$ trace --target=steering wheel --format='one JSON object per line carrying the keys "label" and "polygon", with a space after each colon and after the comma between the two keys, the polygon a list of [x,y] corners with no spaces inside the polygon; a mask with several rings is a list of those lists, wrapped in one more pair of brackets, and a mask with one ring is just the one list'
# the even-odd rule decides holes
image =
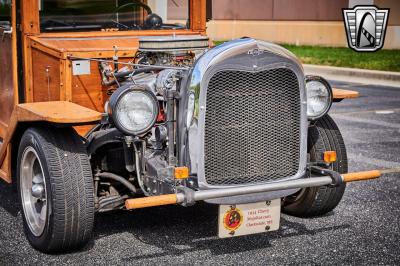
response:
{"label": "steering wheel", "polygon": [[[133,1],[135,2],[125,4],[116,8],[113,12],[113,15],[111,15],[115,18],[117,17],[119,12],[123,9],[130,7],[142,7],[147,13],[149,15],[153,13],[150,7],[147,5],[141,2]],[[119,26],[122,26],[128,29],[136,29],[140,30],[141,28],[141,26],[137,25],[134,23],[133,22],[133,26],[129,26],[119,22],[113,20],[113,22],[117,24],[119,29]]]}

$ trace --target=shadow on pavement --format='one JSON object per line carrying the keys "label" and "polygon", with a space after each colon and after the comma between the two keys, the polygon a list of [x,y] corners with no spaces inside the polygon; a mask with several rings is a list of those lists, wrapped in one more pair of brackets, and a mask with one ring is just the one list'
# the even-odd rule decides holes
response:
{"label": "shadow on pavement", "polygon": [[1,190],[0,197],[0,208],[4,209],[6,211],[11,215],[14,217],[17,217],[19,210],[19,201],[17,192],[15,184],[8,184],[1,180],[0,181],[0,192]]}
{"label": "shadow on pavement", "polygon": [[[128,240],[120,245],[130,248],[133,256],[121,259],[125,262],[159,258],[165,256],[180,256],[187,253],[203,250],[208,250],[213,255],[223,255],[267,248],[271,246],[270,241],[276,239],[306,235],[316,235],[323,232],[351,227],[347,224],[343,224],[311,230],[305,226],[307,219],[303,219],[300,223],[289,221],[284,214],[281,218],[281,227],[279,231],[235,238],[217,239],[218,215],[218,206],[201,203],[189,208],[179,206],[169,206],[145,209],[128,212],[121,211],[96,215],[93,239],[83,250],[77,251],[73,254],[90,252],[94,249],[96,240],[104,239],[112,235],[128,233],[144,245],[151,246],[145,250],[154,252],[146,255],[139,248],[129,244]],[[0,181],[0,207],[16,218],[19,211],[18,197],[15,187]],[[334,214],[329,212],[328,216]]]}
{"label": "shadow on pavement", "polygon": [[[285,215],[281,219],[281,229],[275,232],[225,239],[219,239],[216,237],[218,223],[217,218],[218,206],[202,203],[190,208],[185,208],[177,206],[172,206],[138,210],[133,212],[127,213],[122,212],[105,214],[97,216],[94,234],[95,241],[109,235],[127,232],[131,234],[137,239],[145,245],[150,245],[152,250],[157,250],[150,254],[143,254],[141,249],[131,246],[133,256],[121,260],[128,263],[130,262],[158,258],[165,256],[180,256],[192,252],[203,250],[208,250],[214,255],[222,255],[266,248],[271,246],[270,242],[271,240],[302,235],[316,235],[323,232],[345,228],[349,228],[350,224],[344,224],[311,230],[305,226],[307,220],[305,218],[303,223],[298,223],[285,219]],[[92,244],[87,247],[91,250]]]}

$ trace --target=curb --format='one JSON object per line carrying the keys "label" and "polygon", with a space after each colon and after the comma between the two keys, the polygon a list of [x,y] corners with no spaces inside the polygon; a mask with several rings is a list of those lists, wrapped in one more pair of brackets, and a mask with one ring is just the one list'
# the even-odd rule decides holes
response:
{"label": "curb", "polygon": [[379,71],[351,68],[346,68],[326,66],[313,65],[309,65],[305,64],[303,66],[306,74],[319,75],[331,80],[369,84],[374,85],[383,85],[387,86],[400,87],[400,72]]}

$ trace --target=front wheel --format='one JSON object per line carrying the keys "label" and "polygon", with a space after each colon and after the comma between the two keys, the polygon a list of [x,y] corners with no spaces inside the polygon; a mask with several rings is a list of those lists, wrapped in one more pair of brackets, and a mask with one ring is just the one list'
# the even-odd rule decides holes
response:
{"label": "front wheel", "polygon": [[[312,123],[309,128],[308,137],[308,149],[311,162],[322,161],[324,151],[336,151],[337,155],[337,161],[332,164],[331,169],[340,173],[347,173],[348,169],[347,155],[344,142],[341,134],[336,124],[330,116],[327,115]],[[283,208],[283,212],[292,215],[300,217],[309,217],[323,215],[333,210],[339,203],[344,193],[346,185],[342,184],[337,187],[330,187],[326,186],[303,189],[296,194],[288,197],[284,199]]]}
{"label": "front wheel", "polygon": [[37,127],[28,129],[23,135],[19,146],[17,171],[18,187],[22,209],[24,227],[27,238],[33,247],[42,252],[65,252],[79,248],[86,244],[91,236],[94,219],[94,207],[93,180],[89,160],[81,140],[73,129],[61,129],[50,127]]}

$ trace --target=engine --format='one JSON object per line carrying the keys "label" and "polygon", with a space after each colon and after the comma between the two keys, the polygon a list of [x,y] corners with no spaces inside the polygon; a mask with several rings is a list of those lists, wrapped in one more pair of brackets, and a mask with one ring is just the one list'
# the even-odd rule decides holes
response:
{"label": "engine", "polygon": [[[123,199],[141,190],[145,195],[154,195],[174,192],[175,183],[171,183],[173,172],[171,166],[177,165],[176,148],[176,130],[178,126],[176,122],[177,104],[183,80],[188,77],[190,69],[198,58],[207,50],[209,45],[208,38],[200,36],[163,36],[161,37],[143,37],[139,42],[139,49],[134,59],[128,63],[122,63],[116,55],[112,62],[104,60],[99,63],[99,67],[102,77],[102,83],[107,89],[107,94],[111,96],[104,109],[108,115],[107,121],[93,130],[88,134],[89,152],[92,156],[92,165],[99,174],[96,186],[98,198],[97,211],[107,211],[123,206]],[[103,182],[104,176],[108,174],[113,177],[118,176],[120,180]],[[121,178],[130,182],[136,189],[122,185]]]}
{"label": "engine", "polygon": [[156,65],[181,66],[190,66],[194,64],[195,58],[204,52],[209,46],[209,40],[207,37],[199,36],[183,36],[171,36],[149,37],[144,37],[139,40],[139,48],[140,54],[138,62],[145,64]]}
{"label": "engine", "polygon": [[[301,64],[295,56],[283,48],[267,42],[245,38],[226,43],[208,51],[208,39],[200,36],[171,37],[146,37],[140,40],[138,53],[130,63],[119,61],[116,55],[112,61],[99,60],[103,86],[109,89],[110,98],[105,107],[106,113],[101,124],[92,130],[87,137],[87,144],[94,172],[98,211],[105,211],[123,207],[124,199],[139,196],[154,196],[181,193],[188,199],[183,205],[193,204],[192,192],[251,186],[302,178],[307,174],[307,120],[326,114],[331,104],[331,89],[314,78],[305,78]],[[260,202],[293,194],[296,190],[287,190],[274,193],[250,194],[251,199]],[[230,204],[245,203],[248,199],[247,194],[242,196],[210,198],[209,202],[217,204]],[[312,110],[318,110],[317,114],[308,112],[307,104],[313,104]],[[306,97],[306,89],[309,93],[309,102]]]}

